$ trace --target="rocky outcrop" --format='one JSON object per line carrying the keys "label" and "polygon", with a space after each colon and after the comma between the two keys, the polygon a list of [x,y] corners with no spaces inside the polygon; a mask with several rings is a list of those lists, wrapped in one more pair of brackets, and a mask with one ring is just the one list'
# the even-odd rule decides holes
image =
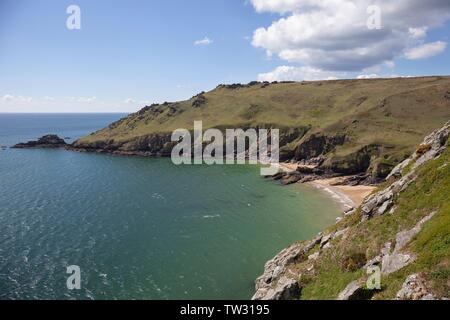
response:
{"label": "rocky outcrop", "polygon": [[338,145],[342,145],[345,141],[345,135],[328,136],[321,134],[313,134],[307,137],[306,137],[299,143],[295,149],[294,154],[294,159],[298,161],[307,160],[318,157],[334,150]]}
{"label": "rocky outcrop", "polygon": [[207,99],[204,94],[206,93],[204,92],[201,93],[193,97],[192,107],[194,108],[198,108],[206,104],[207,103]]}
{"label": "rocky outcrop", "polygon": [[383,250],[381,259],[382,273],[387,275],[395,272],[403,268],[415,260],[415,258],[412,254],[399,252],[397,248],[391,253],[392,243],[388,242]]}
{"label": "rocky outcrop", "polygon": [[301,290],[298,281],[294,279],[283,276],[278,280],[277,285],[272,288],[262,288],[257,291],[252,300],[289,300],[296,299],[300,296]]}
{"label": "rocky outcrop", "polygon": [[281,184],[284,185],[288,185],[293,184],[298,182],[303,183],[309,182],[312,181],[319,179],[328,178],[334,177],[336,175],[330,174],[326,175],[326,174],[321,173],[321,171],[308,173],[301,173],[303,172],[296,170],[298,171],[290,172],[281,172],[274,176],[273,177],[274,180],[280,180]]}
{"label": "rocky outcrop", "polygon": [[67,146],[66,142],[62,139],[55,135],[49,134],[51,135],[46,135],[40,138],[36,141],[31,141],[24,143],[20,143],[13,146],[13,148],[21,149],[32,148],[64,148]]}
{"label": "rocky outcrop", "polygon": [[[266,263],[263,275],[256,280],[255,286],[256,292],[252,299],[257,300],[279,300],[278,297],[282,297],[282,299],[297,299],[300,297],[301,289],[299,282],[301,276],[296,270],[291,268],[296,264],[305,261],[314,261],[318,259],[323,250],[328,250],[331,246],[331,241],[340,237],[344,237],[349,229],[347,228],[341,230],[335,231],[324,235],[320,232],[313,240],[302,243],[297,243],[283,250],[271,260]],[[312,264],[307,271],[312,272],[314,268]],[[317,251],[312,254],[312,250],[317,247]]]}
{"label": "rocky outcrop", "polygon": [[435,300],[436,298],[427,287],[426,282],[422,274],[413,274],[409,275],[402,286],[401,290],[397,293],[396,298],[398,300]]}
{"label": "rocky outcrop", "polygon": [[381,253],[379,258],[382,264],[382,273],[387,275],[388,274],[393,273],[403,268],[415,260],[415,255],[402,251],[406,246],[422,229],[423,225],[433,217],[437,212],[432,212],[417,223],[415,227],[409,230],[405,230],[397,233],[396,237],[395,246],[392,252],[391,251],[392,244],[389,242],[387,243]]}
{"label": "rocky outcrop", "polygon": [[[362,205],[361,208],[363,215],[363,220],[365,220],[375,216],[384,214],[393,206],[396,196],[407,188],[416,178],[416,169],[423,164],[440,156],[445,149],[450,132],[450,120],[441,128],[428,135],[413,155],[395,167],[389,175],[388,174],[387,180],[399,179],[391,184],[388,188],[374,194],[366,199]],[[410,172],[403,172],[409,167],[410,167]]]}
{"label": "rocky outcrop", "polygon": [[[428,221],[434,216],[435,211],[421,220],[415,227],[410,230],[406,230],[398,233],[396,237],[395,246],[392,251],[392,242],[387,242],[382,249],[380,254],[372,259],[368,262],[358,267],[364,267],[364,269],[370,268],[377,265],[381,267],[381,271],[383,275],[388,275],[402,269],[414,261],[416,257],[412,254],[407,252],[403,252],[403,250],[406,246],[422,229],[423,224]],[[361,299],[370,294],[365,288],[365,284],[364,279],[359,279],[350,283],[349,283],[345,289],[339,293],[337,300],[344,300]],[[405,299],[406,297],[410,297],[416,294],[420,294],[427,291],[421,289],[417,292],[415,292],[416,286],[412,284],[413,282],[407,280],[404,285],[402,290],[397,295],[397,299]]]}
{"label": "rocky outcrop", "polygon": [[[366,180],[374,175],[369,170],[372,163],[372,157],[378,155],[379,151],[379,146],[375,145],[369,145],[363,147],[356,151],[348,154],[344,156],[332,156],[327,159],[320,167],[325,171],[329,171],[340,174],[345,175],[355,175],[366,174]],[[380,177],[373,176],[374,182]]]}
{"label": "rocky outcrop", "polygon": [[344,290],[340,292],[337,298],[337,300],[357,300],[361,295],[364,291],[364,285],[365,285],[364,281],[360,280],[356,280],[347,285],[347,286]]}
{"label": "rocky outcrop", "polygon": [[[339,237],[347,237],[353,226],[344,227],[327,234],[320,234],[312,241],[301,244],[296,244],[284,250],[266,264],[264,273],[256,282],[256,293],[253,299],[278,299],[279,297],[297,299],[302,290],[302,275],[309,275],[314,274],[315,264],[319,263],[324,250],[331,251],[336,244],[333,240]],[[362,221],[356,224],[363,223],[367,220],[387,213],[395,214],[395,201],[397,196],[408,188],[418,177],[418,173],[416,169],[428,161],[438,158],[445,149],[449,137],[450,121],[445,126],[426,137],[424,141],[413,155],[393,169],[388,180],[392,183],[384,189],[367,198],[360,207]],[[379,254],[367,262],[365,251],[351,256],[343,257],[341,267],[349,272],[378,266],[384,276],[397,272],[416,260],[416,254],[407,251],[407,246],[420,232],[426,222],[433,218],[436,212],[431,212],[420,220],[413,228],[404,230],[394,234],[392,240],[385,243]],[[397,295],[397,299],[428,299],[432,298],[423,282],[417,275],[409,277]],[[363,277],[349,283],[336,298],[340,300],[363,299],[371,299],[375,291],[367,289],[365,285],[366,278]],[[285,175],[280,175],[279,179],[298,179],[300,173],[296,172]],[[292,291],[296,294],[289,295]],[[306,170],[311,174],[310,169]]]}
{"label": "rocky outcrop", "polygon": [[[420,220],[414,228],[397,233],[395,241],[395,246],[392,251],[392,242],[387,242],[382,249],[380,254],[372,259],[364,265],[364,269],[379,265],[381,268],[382,275],[388,275],[400,270],[413,262],[416,258],[413,254],[403,251],[407,245],[422,229],[423,225],[433,217],[437,212],[433,212]],[[337,297],[338,300],[346,300],[360,298],[365,291],[363,278],[358,280],[351,282]],[[402,290],[397,295],[397,299],[404,299],[407,297],[411,297],[415,292],[416,286],[412,284],[412,282],[407,280],[404,285]],[[420,288],[419,292],[421,293],[426,292]]]}
{"label": "rocky outcrop", "polygon": [[276,300],[281,297],[284,299],[298,299],[300,295],[300,288],[298,282],[298,278],[295,273],[290,273],[289,268],[291,264],[307,259],[308,252],[314,247],[321,242],[322,238],[320,233],[315,239],[305,244],[296,243],[287,248],[282,251],[272,259],[267,262],[264,269],[264,273],[256,280],[255,287],[256,292],[252,299],[255,300]]}
{"label": "rocky outcrop", "polygon": [[69,148],[76,151],[81,151],[103,153],[107,153],[120,155],[153,156],[171,156],[171,151],[175,143],[171,141],[171,134],[151,134],[139,137],[130,140],[120,141],[115,141],[114,139],[104,140],[96,142],[86,143],[80,140],[76,142]]}

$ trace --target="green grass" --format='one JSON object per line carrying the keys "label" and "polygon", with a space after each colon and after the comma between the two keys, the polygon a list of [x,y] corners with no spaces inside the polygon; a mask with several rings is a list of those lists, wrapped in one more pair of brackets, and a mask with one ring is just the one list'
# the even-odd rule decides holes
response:
{"label": "green grass", "polygon": [[[344,173],[352,173],[361,167],[353,160],[361,158],[361,151],[370,146],[372,150],[369,171],[373,173],[389,171],[385,164],[394,165],[405,158],[405,154],[410,154],[427,133],[442,125],[450,116],[450,100],[444,97],[450,86],[450,77],[424,77],[416,78],[323,81],[317,82],[258,84],[229,88],[222,86],[203,94],[205,98],[200,106],[195,104],[197,97],[184,101],[147,107],[104,129],[80,139],[75,145],[82,148],[94,148],[107,145],[113,149],[129,151],[140,148],[139,139],[154,134],[167,134],[178,128],[192,129],[195,120],[202,120],[204,129],[211,128],[230,128],[273,127],[281,129],[282,133],[297,129],[298,135],[284,146],[284,153],[288,159],[293,157],[297,146],[313,134],[318,133],[329,136],[346,135],[345,143],[325,155],[327,160],[325,168],[341,168]],[[300,128],[310,128],[305,136]]]}
{"label": "green grass", "polygon": [[418,221],[432,212],[437,212],[431,220],[424,224],[422,231],[411,241],[406,250],[417,255],[417,259],[406,267],[382,279],[382,290],[374,293],[373,299],[392,299],[400,289],[407,276],[414,273],[420,272],[424,274],[433,292],[439,296],[448,296],[450,292],[450,178],[450,150],[447,148],[441,157],[424,165],[417,170],[418,178],[405,192],[401,193],[395,201],[396,211],[392,214],[386,214],[364,222],[360,222],[361,216],[348,217],[341,222],[341,226],[351,226],[348,238],[334,241],[332,250],[325,251],[316,263],[315,267],[316,271],[314,276],[308,277],[308,281],[303,283],[302,299],[332,299],[352,281],[361,278],[364,274],[363,270],[350,272],[341,267],[345,259],[355,253],[365,253],[367,260],[379,254],[380,250],[386,242],[390,241],[395,245],[395,237],[398,232],[410,229],[416,225]]}
{"label": "green grass", "polygon": [[[357,138],[356,144],[366,144],[374,142],[386,142],[403,145],[407,142],[415,145],[423,135],[442,124],[450,115],[450,102],[443,97],[450,84],[450,78],[441,78],[431,77],[425,78],[359,80],[345,80],[321,82],[287,83],[272,84],[263,88],[260,84],[238,89],[217,88],[204,94],[207,103],[197,108],[191,107],[194,99],[165,105],[155,106],[140,113],[132,114],[113,129],[105,129],[93,135],[83,138],[85,142],[114,137],[118,140],[159,132],[170,132],[177,128],[192,128],[194,120],[203,120],[205,128],[211,127],[268,124],[284,127],[298,127],[311,125],[316,129],[327,131],[344,131]],[[390,118],[386,118],[381,111],[387,109],[393,114]],[[170,106],[174,106],[180,111],[170,116]],[[423,104],[418,97],[427,98],[427,104]],[[367,97],[363,104],[359,104],[361,97]],[[161,113],[153,114],[153,109],[158,109]],[[383,107],[379,107],[382,100],[386,101]]]}

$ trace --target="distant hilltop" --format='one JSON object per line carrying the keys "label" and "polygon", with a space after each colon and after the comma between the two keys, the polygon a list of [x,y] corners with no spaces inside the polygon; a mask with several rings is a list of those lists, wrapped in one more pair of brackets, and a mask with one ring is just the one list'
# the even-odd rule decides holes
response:
{"label": "distant hilltop", "polygon": [[329,173],[358,176],[356,183],[374,183],[386,177],[396,164],[407,158],[424,136],[444,124],[450,117],[450,77],[436,76],[434,77],[323,81],[305,82],[251,82],[247,84],[220,85],[208,92],[202,92],[186,101],[153,104],[75,142],[72,147],[80,150],[121,154],[153,156],[169,156],[174,144],[170,140],[172,131],[179,128],[191,128],[195,120],[202,120],[205,129],[214,128],[223,130],[227,128],[280,128],[281,160],[312,165],[321,173]]}

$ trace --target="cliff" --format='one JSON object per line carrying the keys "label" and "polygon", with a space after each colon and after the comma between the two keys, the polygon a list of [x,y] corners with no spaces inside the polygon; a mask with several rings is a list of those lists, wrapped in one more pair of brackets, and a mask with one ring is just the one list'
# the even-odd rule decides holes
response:
{"label": "cliff", "polygon": [[[282,251],[265,265],[264,274],[256,280],[256,292],[253,299],[263,300],[302,299],[396,299],[407,300],[444,299],[450,297],[450,201],[450,150],[449,145],[450,121],[443,127],[427,136],[412,155],[394,168],[378,191],[369,196],[356,211],[347,213],[342,220],[310,241],[296,243]],[[379,279],[379,286],[371,286],[372,281]]]}
{"label": "cliff", "polygon": [[412,78],[268,83],[252,82],[248,84],[220,85],[212,91],[201,93],[185,101],[151,105],[75,142],[73,148],[79,150],[130,155],[157,156],[169,156],[174,145],[170,140],[172,131],[179,128],[192,129],[194,120],[203,120],[203,129],[214,128],[223,130],[227,128],[277,128],[281,130],[281,160],[316,166],[318,174],[358,175],[357,183],[373,183],[382,180],[399,163],[404,160],[427,133],[444,124],[445,120],[450,118],[450,77],[424,77]]}

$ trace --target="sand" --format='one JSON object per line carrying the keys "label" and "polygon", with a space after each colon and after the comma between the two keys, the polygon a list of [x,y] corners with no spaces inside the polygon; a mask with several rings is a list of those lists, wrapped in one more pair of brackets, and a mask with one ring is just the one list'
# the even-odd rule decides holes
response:
{"label": "sand", "polygon": [[365,186],[361,185],[357,186],[339,185],[333,185],[339,182],[339,179],[343,179],[342,178],[322,179],[314,181],[310,183],[317,188],[321,189],[331,194],[333,198],[342,203],[346,207],[351,207],[355,208],[360,206],[366,197],[372,193],[377,187],[375,186]]}
{"label": "sand", "polygon": [[[375,186],[362,186],[364,185],[355,186],[341,185],[338,183],[347,177],[337,177],[339,178],[322,179],[316,180],[309,183],[315,187],[329,193],[332,198],[341,203],[344,210],[347,210],[351,208],[356,208],[360,206],[366,197],[372,193],[377,187]],[[280,163],[279,167],[281,171],[288,173],[296,171],[299,165],[294,163]],[[314,168],[314,166],[306,166],[304,167]]]}

